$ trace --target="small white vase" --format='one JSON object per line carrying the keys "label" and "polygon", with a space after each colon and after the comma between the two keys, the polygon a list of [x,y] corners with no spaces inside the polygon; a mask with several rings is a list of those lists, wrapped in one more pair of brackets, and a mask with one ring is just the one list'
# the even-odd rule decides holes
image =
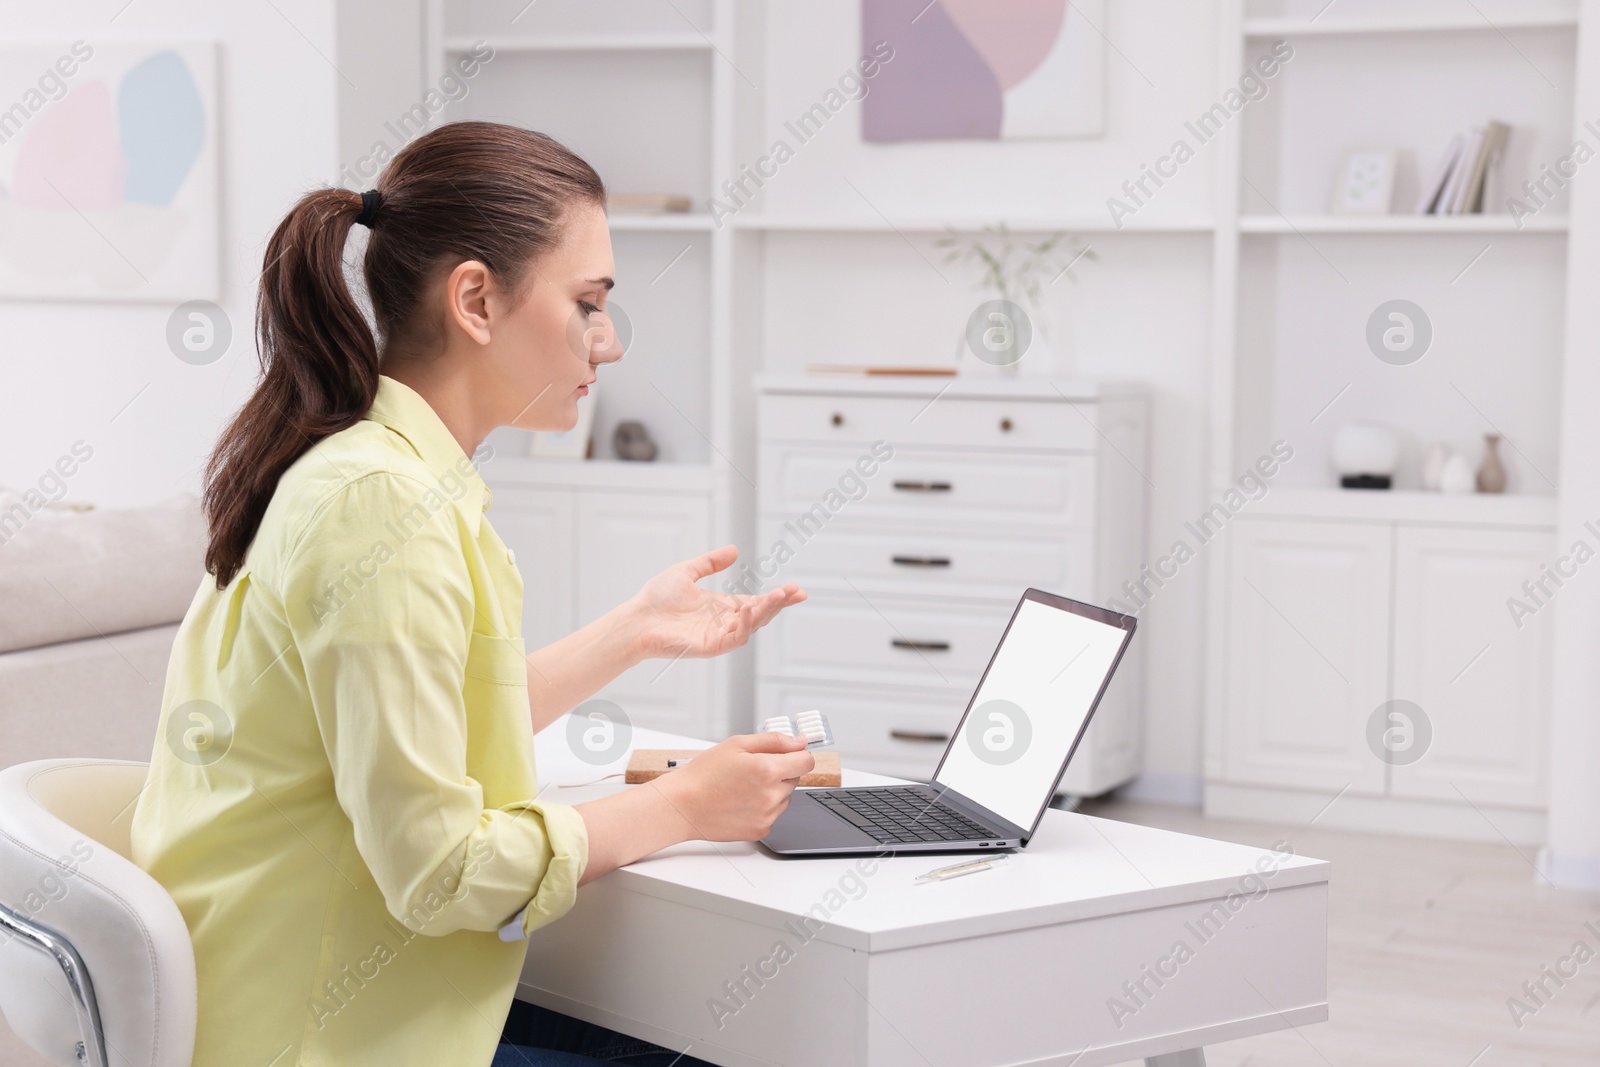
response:
{"label": "small white vase", "polygon": [[1476,491],[1476,477],[1471,465],[1465,457],[1457,453],[1452,453],[1442,468],[1439,487],[1441,492],[1449,494],[1469,494]]}
{"label": "small white vase", "polygon": [[1429,491],[1440,491],[1443,471],[1446,464],[1453,453],[1449,446],[1444,442],[1436,441],[1430,446],[1421,471],[1421,484],[1423,489]]}

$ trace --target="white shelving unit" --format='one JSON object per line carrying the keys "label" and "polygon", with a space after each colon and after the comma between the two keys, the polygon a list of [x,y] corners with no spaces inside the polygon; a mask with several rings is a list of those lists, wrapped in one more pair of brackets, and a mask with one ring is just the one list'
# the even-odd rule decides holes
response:
{"label": "white shelving unit", "polygon": [[[1502,603],[1554,550],[1567,239],[1570,228],[1564,196],[1518,222],[1504,206],[1523,180],[1568,151],[1573,134],[1577,14],[1574,4],[1369,0],[1231,0],[1223,4],[1219,94],[1281,37],[1294,49],[1264,95],[1217,135],[1209,470],[1213,499],[1220,498],[1277,439],[1296,449],[1267,498],[1238,513],[1208,553],[1205,804],[1212,813],[1465,837],[1541,839],[1547,692],[1535,683],[1550,662],[1549,612],[1524,629],[1510,626]],[[1485,215],[1352,217],[1326,214],[1335,167],[1347,147],[1394,146],[1402,153],[1396,209],[1405,210],[1453,132],[1493,117],[1511,123],[1514,141],[1501,167],[1501,196]],[[1340,491],[1327,457],[1333,428],[1352,419],[1390,423],[1412,434],[1395,492]],[[1489,431],[1508,437],[1509,495],[1449,497],[1415,491],[1421,451],[1439,438],[1465,450]],[[1388,765],[1369,749],[1368,717],[1393,698],[1431,704],[1434,748],[1415,768]],[[1432,348],[1411,366],[1378,361],[1365,341],[1368,317],[1391,298],[1413,301],[1431,318]],[[1470,663],[1473,683],[1452,684]]]}

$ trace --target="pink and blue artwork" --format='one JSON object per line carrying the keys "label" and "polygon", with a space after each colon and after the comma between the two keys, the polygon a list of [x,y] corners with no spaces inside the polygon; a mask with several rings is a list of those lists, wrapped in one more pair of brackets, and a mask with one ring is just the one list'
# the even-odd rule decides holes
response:
{"label": "pink and blue artwork", "polygon": [[1105,97],[1104,22],[1105,0],[888,0],[862,0],[863,55],[881,40],[894,47],[893,60],[883,65],[863,103],[863,137],[868,142],[1046,139],[1100,136],[1103,131]]}
{"label": "pink and blue artwork", "polygon": [[156,43],[75,41],[52,44],[10,45],[0,49],[0,297],[139,300],[215,298],[218,294],[219,237],[216,144],[216,45],[212,42]]}

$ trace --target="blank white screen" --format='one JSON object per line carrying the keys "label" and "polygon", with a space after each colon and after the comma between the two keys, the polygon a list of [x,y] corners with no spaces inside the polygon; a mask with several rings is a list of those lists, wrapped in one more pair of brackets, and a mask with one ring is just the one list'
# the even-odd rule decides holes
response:
{"label": "blank white screen", "polygon": [[[1029,599],[1022,603],[935,780],[1023,828],[1029,828],[1052,791],[1058,771],[1084,723],[1126,637],[1125,630]],[[999,699],[1020,707],[1027,724],[1025,729],[1003,706],[984,707]],[[979,756],[979,748],[989,753],[992,762]]]}

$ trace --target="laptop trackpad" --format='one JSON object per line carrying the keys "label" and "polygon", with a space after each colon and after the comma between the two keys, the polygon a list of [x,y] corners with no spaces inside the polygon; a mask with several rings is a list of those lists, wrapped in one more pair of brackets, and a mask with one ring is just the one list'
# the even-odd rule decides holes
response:
{"label": "laptop trackpad", "polygon": [[775,822],[769,834],[761,843],[774,852],[782,852],[834,848],[878,848],[873,837],[820,805],[807,790],[796,789],[788,807]]}

